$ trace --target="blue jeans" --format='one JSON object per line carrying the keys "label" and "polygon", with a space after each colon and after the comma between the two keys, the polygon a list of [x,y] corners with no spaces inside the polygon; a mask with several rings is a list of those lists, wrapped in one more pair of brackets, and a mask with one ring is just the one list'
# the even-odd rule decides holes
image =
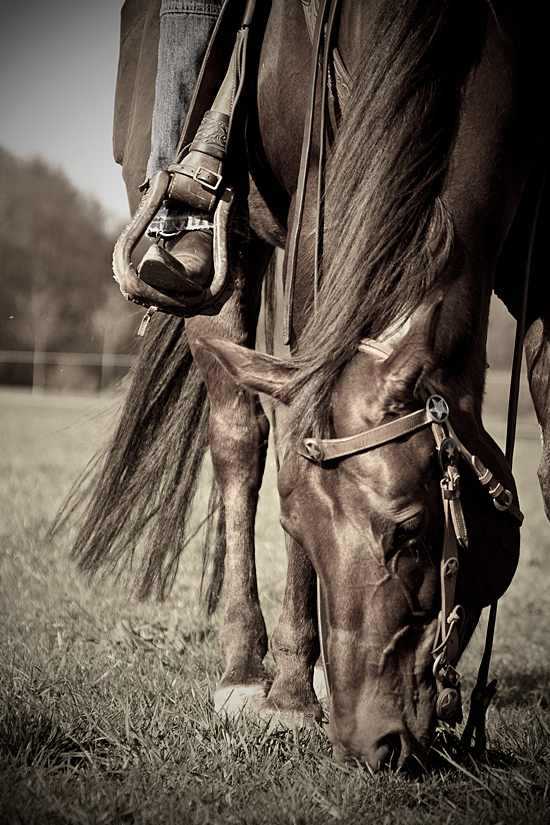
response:
{"label": "blue jeans", "polygon": [[[194,91],[206,49],[224,0],[162,0],[160,15],[160,35],[154,109],[153,114],[151,148],[146,174],[150,177],[160,169],[166,169],[172,163]],[[173,234],[185,229],[198,228],[205,224],[211,226],[211,220],[204,221],[201,214],[182,206],[181,210],[161,208],[148,228],[148,235]]]}

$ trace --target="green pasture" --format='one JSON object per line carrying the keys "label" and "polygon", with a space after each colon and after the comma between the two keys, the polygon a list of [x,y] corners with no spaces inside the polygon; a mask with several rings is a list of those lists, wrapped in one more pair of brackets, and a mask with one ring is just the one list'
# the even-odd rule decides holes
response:
{"label": "green pasture", "polygon": [[[541,447],[529,402],[522,401],[515,469],[526,519],[523,531],[523,554],[517,577],[500,606],[492,670],[499,680],[499,692],[488,713],[489,753],[479,764],[461,757],[449,732],[441,731],[428,771],[415,780],[390,772],[372,777],[366,769],[334,763],[323,728],[281,732],[247,718],[230,721],[214,715],[210,696],[223,668],[217,644],[217,619],[207,620],[199,604],[200,536],[187,548],[174,591],[164,605],[131,601],[121,584],[84,580],[67,557],[70,537],[54,546],[46,544],[44,534],[72,481],[111,429],[116,400],[33,395],[13,389],[0,393],[0,588],[0,823],[18,824],[159,823],[210,825],[216,823],[344,823],[393,824],[549,825],[550,813],[550,528],[544,516],[535,474]],[[273,628],[282,599],[285,561],[272,468],[263,496],[257,534],[261,598],[269,629]],[[498,375],[489,386],[486,408],[489,425],[499,438],[503,438],[506,388]],[[462,661],[464,693],[468,698],[483,642],[480,630]]]}

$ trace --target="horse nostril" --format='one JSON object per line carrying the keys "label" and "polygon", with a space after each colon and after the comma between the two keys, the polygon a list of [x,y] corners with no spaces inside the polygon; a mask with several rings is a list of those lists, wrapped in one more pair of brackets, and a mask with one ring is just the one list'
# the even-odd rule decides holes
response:
{"label": "horse nostril", "polygon": [[383,736],[377,743],[375,751],[376,766],[372,765],[370,766],[377,769],[386,768],[390,768],[395,770],[399,767],[402,748],[402,741],[399,733],[394,733]]}
{"label": "horse nostril", "polygon": [[350,737],[345,739],[338,737],[332,739],[334,756],[339,761],[361,763],[366,764],[373,773],[386,769],[397,770],[402,769],[411,752],[408,736],[406,730],[391,726],[386,734],[380,735],[380,730],[371,732],[363,731],[363,736]]}

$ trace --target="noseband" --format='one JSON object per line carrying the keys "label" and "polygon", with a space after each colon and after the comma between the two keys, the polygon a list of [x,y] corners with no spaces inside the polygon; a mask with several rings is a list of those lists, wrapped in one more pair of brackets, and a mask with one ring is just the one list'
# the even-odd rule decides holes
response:
{"label": "noseband", "polygon": [[[434,658],[433,671],[437,687],[436,713],[439,719],[448,722],[460,722],[462,717],[459,676],[454,666],[461,654],[460,631],[465,615],[463,606],[455,604],[456,581],[459,569],[459,549],[468,549],[468,537],[460,496],[460,476],[458,468],[460,456],[473,471],[481,485],[487,490],[497,510],[509,513],[522,524],[524,516],[513,502],[513,494],[502,486],[479,458],[468,451],[457,436],[449,420],[449,407],[444,398],[430,389],[431,394],[425,393],[425,407],[369,430],[348,437],[329,439],[307,438],[296,448],[299,454],[320,465],[373,449],[428,426],[432,429],[442,473],[440,483],[444,517],[444,535],[440,569],[441,602],[436,639],[432,654]],[[393,352],[388,346],[365,338],[359,345],[359,351],[385,358]],[[326,633],[319,601],[321,651],[328,691],[329,689],[329,670],[326,655]]]}

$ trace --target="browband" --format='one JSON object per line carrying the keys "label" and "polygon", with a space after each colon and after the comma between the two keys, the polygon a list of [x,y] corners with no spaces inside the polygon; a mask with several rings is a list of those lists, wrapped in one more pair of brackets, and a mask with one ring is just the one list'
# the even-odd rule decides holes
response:
{"label": "browband", "polygon": [[298,453],[319,463],[348,456],[374,448],[408,434],[430,424],[432,420],[426,410],[422,409],[369,430],[351,436],[331,439],[307,438],[297,448]]}
{"label": "browband", "polygon": [[[314,438],[306,438],[296,447],[296,451],[305,458],[320,465],[326,462],[348,457],[375,448],[416,431],[428,425],[432,427],[438,450],[442,441],[446,437],[453,441],[456,449],[474,472],[482,486],[486,488],[497,510],[510,512],[521,524],[524,519],[522,512],[514,505],[512,493],[503,486],[477,456],[471,454],[457,436],[448,419],[449,409],[445,399],[433,392],[427,399],[425,408],[413,412],[389,422],[351,436],[330,439]],[[380,342],[363,339],[357,347],[360,351],[386,357],[393,352],[389,346]]]}

